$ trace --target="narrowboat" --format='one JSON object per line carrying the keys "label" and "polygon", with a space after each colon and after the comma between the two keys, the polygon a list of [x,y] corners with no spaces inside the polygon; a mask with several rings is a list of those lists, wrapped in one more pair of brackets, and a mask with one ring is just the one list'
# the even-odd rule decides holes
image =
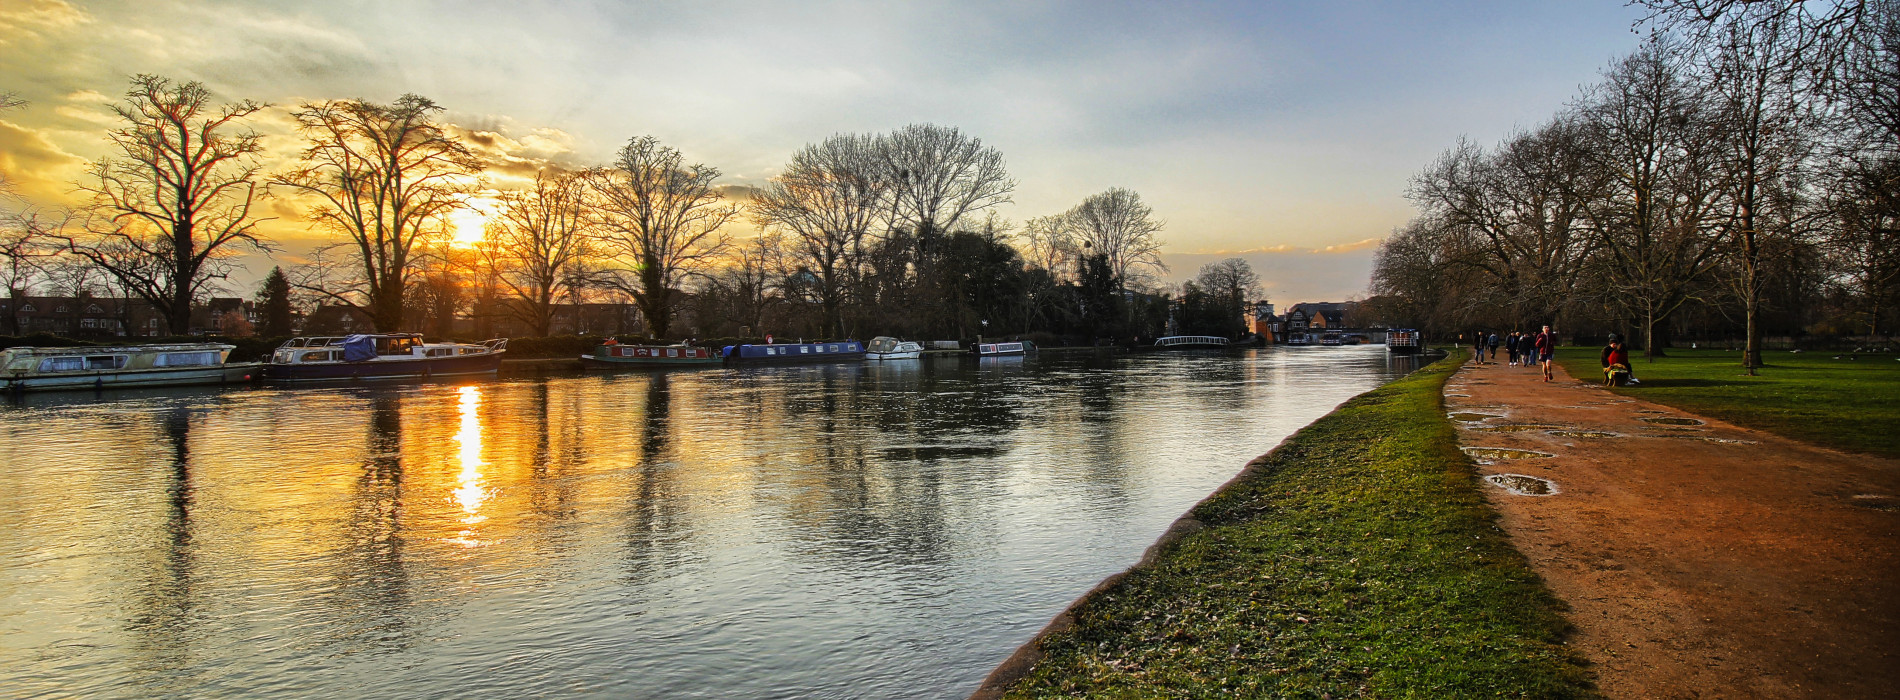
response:
{"label": "narrowboat", "polygon": [[272,381],[300,382],[431,378],[496,373],[508,339],[493,339],[480,343],[424,342],[420,334],[398,333],[394,334],[367,334],[333,337],[295,337],[277,348],[263,368],[263,378]]}
{"label": "narrowboat", "polygon": [[1009,342],[989,343],[979,343],[973,346],[972,351],[977,357],[1021,356],[1033,351],[1034,347],[1033,343],[1026,341],[1013,341]]}
{"label": "narrowboat", "polygon": [[914,359],[921,357],[923,348],[921,344],[913,341],[902,341],[891,337],[881,336],[873,339],[866,347],[865,359],[870,360],[891,360]]}
{"label": "narrowboat", "polygon": [[1214,336],[1165,336],[1157,339],[1153,346],[1158,349],[1218,349],[1227,347],[1231,342],[1226,338]]}
{"label": "narrowboat", "polygon": [[720,363],[724,359],[711,348],[695,347],[684,345],[671,346],[604,344],[595,348],[591,354],[584,354],[580,356],[584,366],[591,369],[610,369],[700,366]]}
{"label": "narrowboat", "polygon": [[743,344],[724,347],[721,354],[725,362],[734,364],[819,362],[842,361],[862,361],[865,356],[864,345],[856,341],[846,340],[837,342],[817,343]]}
{"label": "narrowboat", "polygon": [[224,384],[248,382],[258,375],[259,363],[225,363],[235,345],[214,343],[173,344],[97,347],[13,347],[0,352],[0,390],[16,391],[95,389]]}
{"label": "narrowboat", "polygon": [[1421,350],[1421,344],[1419,334],[1415,329],[1390,329],[1387,334],[1387,349],[1390,354],[1418,354]]}

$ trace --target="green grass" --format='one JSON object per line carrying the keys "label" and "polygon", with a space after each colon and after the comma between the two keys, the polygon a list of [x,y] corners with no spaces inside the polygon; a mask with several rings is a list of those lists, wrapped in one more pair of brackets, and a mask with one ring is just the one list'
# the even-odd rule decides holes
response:
{"label": "green grass", "polygon": [[[1642,382],[1636,386],[1617,388],[1615,392],[1835,449],[1900,458],[1900,367],[1895,354],[1863,354],[1856,361],[1836,352],[1767,352],[1758,376],[1748,377],[1740,365],[1740,351],[1670,349],[1667,356],[1652,362],[1639,356],[1632,358],[1633,372]],[[1560,348],[1557,360],[1572,376],[1584,381],[1600,381],[1599,348]]]}
{"label": "green grass", "polygon": [[1166,547],[1156,560],[1085,600],[1075,610],[1075,626],[1042,640],[1043,659],[1006,697],[1566,698],[1595,697],[1579,659],[1563,645],[1562,604],[1548,592],[1501,532],[1443,412],[1440,387],[1463,355],[1456,353],[1416,374],[1354,399],[1295,435],[1248,474],[1191,512],[1206,527]]}

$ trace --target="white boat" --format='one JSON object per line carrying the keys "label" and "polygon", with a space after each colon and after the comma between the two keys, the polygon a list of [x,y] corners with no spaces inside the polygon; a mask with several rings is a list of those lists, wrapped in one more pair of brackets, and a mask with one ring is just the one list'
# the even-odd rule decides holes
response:
{"label": "white boat", "polygon": [[155,345],[75,347],[13,347],[0,352],[0,390],[11,391],[94,389],[220,384],[247,382],[259,374],[259,363],[225,363],[233,345],[214,343],[188,343]]}
{"label": "white boat", "polygon": [[912,341],[903,341],[891,337],[881,336],[873,339],[866,345],[865,354],[865,360],[892,360],[913,359],[920,358],[923,348],[920,343]]}
{"label": "white boat", "polygon": [[1227,338],[1214,336],[1165,336],[1157,339],[1154,346],[1159,349],[1217,349],[1226,347],[1231,343]]}
{"label": "white boat", "polygon": [[408,333],[364,334],[336,337],[300,337],[289,340],[275,350],[269,362],[264,365],[262,375],[268,381],[341,381],[428,378],[497,373],[508,339],[492,339],[481,343],[425,342],[420,334]]}

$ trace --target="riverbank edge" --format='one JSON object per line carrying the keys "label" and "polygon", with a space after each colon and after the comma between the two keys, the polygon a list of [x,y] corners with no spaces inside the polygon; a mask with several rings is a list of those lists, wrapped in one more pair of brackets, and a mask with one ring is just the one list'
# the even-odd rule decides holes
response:
{"label": "riverbank edge", "polygon": [[[1596,697],[1580,656],[1562,645],[1570,627],[1561,614],[1567,607],[1550,592],[1496,524],[1497,514],[1484,502],[1474,465],[1459,449],[1455,431],[1444,413],[1443,386],[1469,356],[1460,349],[1412,373],[1350,399],[1253,460],[1169,526],[1134,565],[1097,583],[997,666],[970,696],[971,700],[1048,696],[1230,693],[1261,690],[1320,695],[1329,690],[1355,696],[1378,684],[1376,694],[1399,696]],[[1489,574],[1480,591],[1450,596],[1475,605],[1481,628],[1474,646],[1471,630],[1451,614],[1429,628],[1408,626],[1418,615],[1376,614],[1363,621],[1380,633],[1411,631],[1414,639],[1445,633],[1463,643],[1437,644],[1436,651],[1453,653],[1430,657],[1437,637],[1402,649],[1326,647],[1328,659],[1290,657],[1304,666],[1298,674],[1254,659],[1234,660],[1248,641],[1269,642],[1260,648],[1283,646],[1275,638],[1327,624],[1321,613],[1342,602],[1333,592],[1366,591],[1368,583],[1355,577],[1323,576],[1316,588],[1335,600],[1288,600],[1283,586],[1234,587],[1215,583],[1205,559],[1224,557],[1235,530],[1270,521],[1278,525],[1291,510],[1261,490],[1337,462],[1376,459],[1378,450],[1347,444],[1341,456],[1316,443],[1343,437],[1373,444],[1402,432],[1425,433],[1434,454],[1421,456],[1434,473],[1415,476],[1434,477],[1463,500],[1440,505],[1451,510],[1451,526],[1420,534],[1451,551],[1452,571],[1414,578],[1414,591],[1426,599],[1448,592],[1423,585]],[[1141,595],[1132,589],[1136,579],[1177,584],[1191,595],[1216,594],[1231,603],[1239,594],[1274,593],[1275,612],[1248,607],[1247,616],[1269,624],[1240,631],[1241,639],[1223,654],[1226,643],[1235,640],[1235,629],[1220,629],[1214,618],[1168,628],[1172,607],[1189,619],[1182,596],[1153,600],[1126,611],[1143,613],[1135,622],[1113,616],[1116,594]],[[1231,687],[1228,682],[1189,688],[1137,680],[1153,669],[1159,676],[1183,671],[1142,665],[1141,642],[1172,644],[1172,652],[1198,640],[1213,650],[1202,653],[1198,644],[1187,655],[1199,661],[1228,655],[1229,670],[1253,672],[1251,688]],[[1075,658],[1073,651],[1095,638],[1117,639],[1138,644],[1130,661]],[[1385,498],[1350,499],[1340,520],[1377,520]],[[1345,435],[1332,434],[1351,417],[1382,410],[1394,416],[1375,415],[1363,425],[1346,425]],[[1505,652],[1477,661],[1456,653],[1472,646]],[[1349,550],[1329,557],[1334,566],[1357,565]],[[1084,680],[1076,665],[1090,666],[1095,676]],[[1354,638],[1357,629],[1322,637]],[[1129,639],[1135,631],[1168,633]],[[1466,612],[1469,605],[1434,612]],[[1298,593],[1315,594],[1311,581]],[[1408,550],[1409,541],[1386,550]],[[1143,630],[1128,629],[1159,618]],[[1316,662],[1333,666],[1315,673]],[[1316,610],[1303,616],[1286,611]],[[1401,489],[1396,479],[1388,490]]]}
{"label": "riverbank edge", "polygon": [[[572,372],[587,369],[579,357],[525,357],[521,358],[504,358],[499,366],[503,376],[534,376],[551,372]],[[1040,348],[1038,352],[1054,354],[1088,352],[1103,354],[1126,354],[1128,349],[1117,346],[1092,347],[1088,346]],[[942,351],[924,351],[924,356],[973,357],[968,350]],[[612,371],[662,370],[667,371],[718,366],[714,364],[671,368],[630,368]]]}

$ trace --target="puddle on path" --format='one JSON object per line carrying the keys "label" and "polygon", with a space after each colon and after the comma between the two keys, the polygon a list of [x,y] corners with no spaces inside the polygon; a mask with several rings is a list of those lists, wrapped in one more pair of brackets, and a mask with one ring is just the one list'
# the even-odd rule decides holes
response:
{"label": "puddle on path", "polygon": [[1611,438],[1620,437],[1619,434],[1608,432],[1581,430],[1551,430],[1548,434],[1555,436],[1579,438]]}
{"label": "puddle on path", "polygon": [[1645,409],[1635,411],[1636,413],[1645,414],[1664,414],[1668,411],[1659,410]]}
{"label": "puddle on path", "polygon": [[1450,419],[1463,422],[1478,422],[1494,418],[1500,418],[1504,416],[1498,414],[1494,414],[1471,412],[1455,412],[1447,414]]}
{"label": "puddle on path", "polygon": [[1531,476],[1515,474],[1497,474],[1486,476],[1485,480],[1516,495],[1537,496],[1545,496],[1559,493],[1556,484],[1548,480]]}
{"label": "puddle on path", "polygon": [[1515,432],[1564,429],[1570,426],[1544,424],[1503,424],[1470,428],[1475,431],[1492,432]]}
{"label": "puddle on path", "polygon": [[1663,425],[1686,426],[1694,426],[1705,425],[1704,421],[1695,419],[1674,417],[1642,417],[1638,420],[1649,423]]}
{"label": "puddle on path", "polygon": [[1648,428],[1650,431],[1665,432],[1688,433],[1697,433],[1708,432],[1707,428],[1683,427],[1671,427],[1653,426]]}
{"label": "puddle on path", "polygon": [[1544,452],[1511,448],[1489,447],[1463,447],[1462,450],[1469,455],[1486,460],[1505,459],[1522,459],[1555,457],[1554,454]]}
{"label": "puddle on path", "polygon": [[1850,497],[1850,503],[1858,507],[1889,512],[1900,511],[1900,502],[1896,502],[1895,498],[1886,494],[1856,494]]}
{"label": "puddle on path", "polygon": [[1451,398],[1470,398],[1469,394],[1461,394],[1453,393],[1451,394],[1447,394],[1444,396]]}
{"label": "puddle on path", "polygon": [[1755,441],[1715,437],[1711,436],[1672,434],[1658,435],[1652,437],[1676,439],[1693,440],[1719,444],[1737,444],[1746,445],[1759,444]]}

